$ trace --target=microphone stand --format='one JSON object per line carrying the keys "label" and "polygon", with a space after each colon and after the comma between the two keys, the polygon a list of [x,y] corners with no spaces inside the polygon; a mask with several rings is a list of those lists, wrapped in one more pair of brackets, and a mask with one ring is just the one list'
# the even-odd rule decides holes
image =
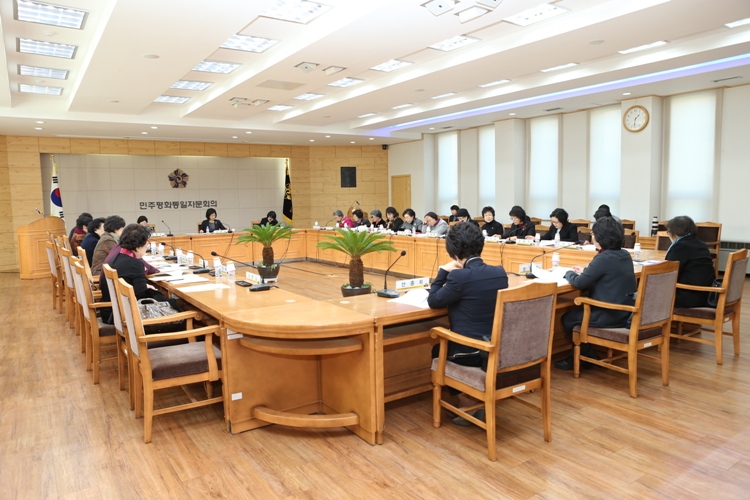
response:
{"label": "microphone stand", "polygon": [[[534,260],[540,256],[544,255],[550,252],[543,252],[537,255],[532,258],[530,265],[529,271],[526,275],[526,279],[534,279],[538,277],[533,273],[533,264]],[[550,249],[552,252],[578,245],[575,242],[574,244],[562,246],[557,248],[551,247]]]}
{"label": "microphone stand", "polygon": [[[200,266],[195,266],[194,261],[189,266],[189,268],[193,270],[193,274],[200,274],[209,273],[210,269],[206,267]],[[193,251],[193,254],[197,256],[203,261],[208,262],[202,255],[197,253]]]}
{"label": "microphone stand", "polygon": [[163,245],[172,249],[175,251],[175,255],[171,256],[164,256],[164,260],[167,261],[177,261],[176,251],[177,251],[176,247],[167,243],[162,242]]}
{"label": "microphone stand", "polygon": [[[264,277],[261,277],[261,284],[259,284],[248,287],[248,291],[252,292],[270,290],[271,286],[265,283]],[[224,258],[245,266],[252,267],[257,269],[256,266],[251,265],[232,258],[224,255],[221,255],[212,250],[211,255],[215,257],[219,257]]]}
{"label": "microphone stand", "polygon": [[406,250],[402,250],[400,254],[397,258],[388,268],[385,273],[384,278],[384,289],[376,292],[379,297],[392,298],[399,298],[399,292],[395,290],[389,290],[387,284],[387,277],[388,273],[393,266],[397,263],[400,258],[406,255]]}
{"label": "microphone stand", "polygon": [[171,237],[175,236],[172,234],[171,228],[166,224],[167,223],[163,220],[160,221],[167,227],[168,231],[167,237]]}

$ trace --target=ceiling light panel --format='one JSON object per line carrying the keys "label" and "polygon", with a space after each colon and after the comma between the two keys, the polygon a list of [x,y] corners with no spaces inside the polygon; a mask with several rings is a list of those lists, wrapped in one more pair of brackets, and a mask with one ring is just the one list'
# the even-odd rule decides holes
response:
{"label": "ceiling light panel", "polygon": [[565,69],[578,65],[579,64],[575,62],[571,62],[566,64],[549,68],[541,70],[540,71],[544,73],[549,72]]}
{"label": "ceiling light panel", "polygon": [[275,0],[272,6],[263,11],[259,16],[266,17],[303,24],[306,24],[331,9],[331,7],[317,2],[302,0]]}
{"label": "ceiling light panel", "polygon": [[551,4],[544,4],[539,6],[522,12],[513,16],[503,19],[506,22],[524,27],[561,15],[569,11],[567,9]]}
{"label": "ceiling light panel", "polygon": [[68,70],[64,70],[49,68],[31,66],[23,65],[19,65],[18,68],[19,75],[26,76],[57,79],[65,80],[68,76]]}
{"label": "ceiling light panel", "polygon": [[423,6],[430,11],[433,15],[438,16],[445,13],[451,11],[455,7],[456,1],[454,0],[433,0],[426,2]]}
{"label": "ceiling light panel", "polygon": [[296,100],[300,100],[309,101],[317,99],[326,96],[323,94],[309,93],[305,93],[293,98]]}
{"label": "ceiling light panel", "polygon": [[365,113],[367,114],[359,115],[358,118],[365,118],[373,116],[374,116],[378,113]]}
{"label": "ceiling light panel", "polygon": [[194,71],[225,74],[230,73],[240,66],[240,64],[223,62],[217,61],[210,61],[206,60],[199,63],[191,70]]}
{"label": "ceiling light panel", "polygon": [[407,103],[392,107],[391,109],[396,110],[405,108],[413,106],[413,104],[411,103]]}
{"label": "ceiling light panel", "polygon": [[249,36],[235,34],[228,40],[220,46],[222,48],[245,51],[257,53],[261,53],[277,43],[278,43],[278,40]]}
{"label": "ceiling light panel", "polygon": [[347,77],[328,84],[328,86],[344,88],[358,84],[363,82],[365,80],[354,78],[349,78]]}
{"label": "ceiling light panel", "polygon": [[412,62],[397,60],[394,59],[370,68],[369,69],[384,72],[391,72],[405,67],[413,64]]}
{"label": "ceiling light panel", "polygon": [[17,48],[19,52],[24,53],[70,59],[74,58],[77,46],[47,42],[22,38],[17,38]]}
{"label": "ceiling light panel", "polygon": [[81,29],[88,12],[44,3],[22,0],[17,0],[16,19],[20,21],[30,22],[75,29]]}
{"label": "ceiling light panel", "polygon": [[495,81],[484,84],[479,85],[480,88],[485,88],[494,86],[509,82],[511,80],[503,79]]}
{"label": "ceiling light panel", "polygon": [[430,45],[429,48],[444,51],[451,51],[474,43],[480,41],[478,38],[471,37],[463,35],[460,35],[447,39],[433,45]]}
{"label": "ceiling light panel", "polygon": [[745,18],[747,19],[744,19],[728,23],[724,25],[729,28],[733,28],[745,25],[750,24],[750,18]]}
{"label": "ceiling light panel", "polygon": [[186,102],[191,98],[187,97],[171,96],[167,95],[163,95],[156,98],[154,102],[160,103],[181,104]]}
{"label": "ceiling light panel", "polygon": [[171,89],[192,90],[200,91],[204,90],[209,87],[213,83],[209,82],[189,81],[183,80],[179,80],[174,84],[170,87]]}
{"label": "ceiling light panel", "polygon": [[665,45],[670,42],[664,40],[659,41],[643,45],[620,51],[617,52],[624,55],[649,49]]}
{"label": "ceiling light panel", "polygon": [[473,6],[454,15],[458,16],[461,23],[465,23],[475,19],[490,12],[490,10],[482,7],[477,6]]}
{"label": "ceiling light panel", "polygon": [[282,111],[293,108],[295,106],[287,105],[276,105],[269,107],[268,110],[273,111]]}
{"label": "ceiling light panel", "polygon": [[450,92],[448,93],[447,93],[431,97],[431,99],[439,99],[448,97],[453,96],[458,94],[455,92]]}
{"label": "ceiling light panel", "polygon": [[29,93],[49,95],[59,96],[62,94],[63,88],[59,87],[42,86],[23,84],[19,84],[19,91],[23,93]]}

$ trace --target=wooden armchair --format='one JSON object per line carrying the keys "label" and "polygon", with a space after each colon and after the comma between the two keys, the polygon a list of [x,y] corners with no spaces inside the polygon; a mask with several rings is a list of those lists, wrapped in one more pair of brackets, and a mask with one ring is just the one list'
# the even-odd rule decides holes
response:
{"label": "wooden armchair", "polygon": [[672,242],[667,232],[665,231],[658,231],[656,238],[656,250],[661,251],[667,251],[671,245]]}
{"label": "wooden armchair", "polygon": [[[157,415],[224,402],[223,396],[213,397],[211,383],[222,378],[222,352],[212,343],[213,336],[218,336],[220,330],[218,326],[200,328],[171,333],[145,335],[143,321],[141,320],[133,288],[121,278],[117,283],[118,296],[125,321],[133,363],[135,414],[137,418],[144,415],[144,442],[151,442],[153,417]],[[183,386],[200,382],[204,383],[207,395],[205,400],[197,400],[190,395],[191,402],[184,404],[154,410],[154,392],[160,389]],[[189,338],[196,339],[205,337],[205,340],[148,349],[146,344],[157,341],[171,341]]]}
{"label": "wooden armchair", "polygon": [[550,226],[543,225],[537,224],[535,227],[535,232],[540,234],[543,235],[549,231],[550,227]]}
{"label": "wooden armchair", "polygon": [[[671,334],[673,338],[713,345],[716,349],[717,364],[723,364],[723,335],[729,335],[733,337],[734,347],[734,356],[740,356],[740,319],[742,295],[748,261],[748,249],[743,249],[730,254],[721,287],[705,287],[682,284],[677,283],[677,288],[689,290],[713,292],[718,294],[718,303],[716,309],[709,307],[687,308],[675,308],[671,319],[677,323],[677,333]],[[698,331],[683,334],[682,329],[682,322],[702,325]],[[704,331],[714,333],[714,340],[692,337]],[[732,332],[724,332],[723,324],[731,320],[732,324]]]}
{"label": "wooden armchair", "polygon": [[700,223],[696,223],[697,229],[696,237],[707,245],[714,261],[714,266],[716,275],[718,278],[718,257],[720,248],[722,224],[711,222],[702,222]]}
{"label": "wooden armchair", "polygon": [[[582,324],[575,327],[573,331],[574,355],[574,377],[578,378],[580,374],[580,361],[583,360],[622,373],[628,374],[631,398],[637,398],[637,362],[639,353],[642,357],[660,362],[662,373],[662,382],[666,387],[669,383],[669,345],[671,321],[679,263],[671,260],[660,264],[644,266],[640,278],[635,306],[631,306],[608,303],[585,297],[576,297],[575,305],[584,305],[584,314]],[[589,326],[591,311],[591,306],[614,310],[633,312],[630,328],[597,328]],[[580,343],[587,343],[608,348],[608,357],[600,361],[580,354]],[[643,355],[638,352],[654,346],[661,346],[659,358]],[[627,369],[616,365],[614,361],[627,358]],[[613,355],[613,349],[624,353]]]}
{"label": "wooden armchair", "polygon": [[580,241],[592,243],[592,233],[590,228],[586,227],[579,227],[578,230],[578,240]]}
{"label": "wooden armchair", "polygon": [[[64,271],[65,299],[67,304],[66,309],[66,314],[70,327],[75,329],[76,335],[81,335],[78,326],[78,309],[76,303],[76,296],[74,280],[73,276],[74,272],[71,262],[72,255],[71,250],[58,246],[58,252],[60,257],[61,267]],[[85,338],[81,338],[81,352],[85,352]]]}
{"label": "wooden armchair", "polygon": [[85,276],[91,288],[93,296],[95,300],[101,300],[101,293],[99,283],[100,277],[99,275],[93,276],[91,270],[87,257],[85,249],[79,247],[78,255],[81,260],[84,267]]}
{"label": "wooden armchair", "polygon": [[535,217],[529,217],[530,220],[532,224],[536,225],[541,224],[541,218]]}
{"label": "wooden armchair", "polygon": [[[430,334],[440,340],[439,357],[433,360],[432,368],[433,394],[433,425],[438,428],[441,423],[441,407],[448,409],[487,431],[488,456],[491,461],[496,461],[495,406],[497,400],[511,398],[542,413],[544,441],[551,441],[550,384],[550,365],[557,286],[553,283],[533,283],[522,287],[498,291],[491,338],[489,342],[479,341],[456,333],[442,327],[432,329]],[[477,367],[467,367],[446,361],[449,340],[489,353],[486,373]],[[450,386],[482,402],[470,407],[458,408],[441,399],[442,386]],[[516,396],[540,388],[541,407],[536,406]],[[467,413],[481,407],[485,409],[486,423]]]}
{"label": "wooden armchair", "polygon": [[590,228],[591,223],[589,220],[585,219],[570,219],[569,222],[574,225],[580,228]]}
{"label": "wooden armchair", "polygon": [[52,305],[53,309],[57,309],[58,313],[62,313],[63,303],[64,285],[62,279],[62,272],[59,261],[55,254],[55,246],[52,242],[48,241],[45,244],[46,252],[50,269],[50,273],[52,292]]}
{"label": "wooden armchair", "polygon": [[633,220],[625,219],[621,219],[621,223],[623,227],[626,231],[629,230],[635,230],[635,221]]}
{"label": "wooden armchair", "polygon": [[91,289],[84,281],[86,279],[84,265],[79,261],[74,263],[75,272],[74,279],[77,299],[82,315],[82,324],[81,335],[85,337],[86,363],[86,370],[93,370],[93,383],[98,385],[101,361],[115,361],[120,356],[111,358],[101,359],[101,348],[116,346],[115,326],[106,324],[97,314],[98,309],[112,307],[111,302],[94,302]]}
{"label": "wooden armchair", "polygon": [[622,246],[624,248],[634,248],[635,244],[639,239],[638,231],[628,229],[624,229],[624,236]]}

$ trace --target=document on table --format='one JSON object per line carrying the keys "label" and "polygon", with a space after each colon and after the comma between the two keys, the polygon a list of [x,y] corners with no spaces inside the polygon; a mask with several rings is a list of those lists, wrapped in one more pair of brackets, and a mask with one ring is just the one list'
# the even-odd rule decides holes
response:
{"label": "document on table", "polygon": [[427,298],[429,294],[428,290],[424,289],[414,289],[395,299],[391,299],[387,302],[392,302],[409,305],[424,309],[430,308],[427,302]]}
{"label": "document on table", "polygon": [[186,270],[175,270],[165,269],[157,275],[150,278],[150,280],[154,282],[165,281],[171,281],[175,279],[180,279],[188,275]]}
{"label": "document on table", "polygon": [[192,283],[206,282],[210,281],[206,278],[197,275],[189,274],[181,276],[173,277],[167,277],[164,281],[177,285]]}
{"label": "document on table", "polygon": [[211,291],[220,289],[231,288],[227,284],[219,283],[208,283],[210,284],[197,285],[186,287],[180,288],[180,291],[189,293],[194,292],[198,292]]}
{"label": "document on table", "polygon": [[558,286],[563,286],[570,283],[564,277],[567,272],[573,270],[566,267],[558,267],[550,270],[538,269],[534,268],[533,272],[538,281],[549,283],[557,283]]}

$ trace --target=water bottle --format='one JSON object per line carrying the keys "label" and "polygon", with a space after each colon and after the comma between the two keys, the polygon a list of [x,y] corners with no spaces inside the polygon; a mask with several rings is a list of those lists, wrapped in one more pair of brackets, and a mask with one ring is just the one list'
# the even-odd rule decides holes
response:
{"label": "water bottle", "polygon": [[222,266],[221,259],[217,257],[215,257],[213,262],[215,273],[215,277],[217,278],[221,278],[222,274]]}
{"label": "water bottle", "polygon": [[534,240],[534,245],[536,246],[540,246],[541,235],[537,232],[535,235]]}
{"label": "water bottle", "polygon": [[165,247],[163,243],[160,243],[158,249],[158,254],[162,256],[166,255],[165,254]]}
{"label": "water bottle", "polygon": [[316,229],[320,229],[318,221],[315,221],[313,228]]}
{"label": "water bottle", "polygon": [[554,239],[554,247],[556,248],[560,248],[560,234],[558,230],[555,234]]}
{"label": "water bottle", "polygon": [[558,268],[560,261],[560,256],[559,252],[553,252],[552,257],[552,268],[554,269]]}
{"label": "water bottle", "polygon": [[426,227],[425,232],[426,235],[429,235],[431,230],[431,226],[425,224]]}
{"label": "water bottle", "polygon": [[194,254],[192,250],[189,250],[187,253],[187,265],[190,266],[194,265]]}
{"label": "water bottle", "polygon": [[634,248],[634,260],[639,261],[640,261],[641,248],[641,244],[639,243],[635,243]]}
{"label": "water bottle", "polygon": [[488,234],[486,230],[482,230],[483,237],[486,238],[488,237]]}
{"label": "water bottle", "polygon": [[226,272],[228,277],[232,280],[235,278],[236,273],[236,269],[234,263],[230,261],[230,262],[227,263],[226,268]]}

